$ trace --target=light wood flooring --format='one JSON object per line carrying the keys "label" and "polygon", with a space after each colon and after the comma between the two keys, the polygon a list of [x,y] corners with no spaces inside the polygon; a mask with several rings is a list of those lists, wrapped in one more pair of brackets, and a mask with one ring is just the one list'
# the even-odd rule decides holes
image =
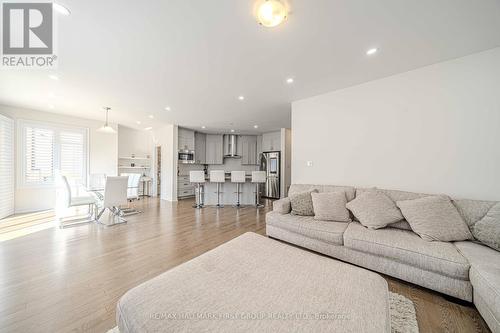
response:
{"label": "light wood flooring", "polygon": [[[127,217],[129,223],[108,227],[93,224],[63,229],[52,227],[23,233],[18,230],[16,235],[0,239],[0,332],[105,332],[115,326],[115,306],[118,299],[129,289],[169,269],[203,253],[247,231],[265,234],[265,214],[269,207],[258,210],[249,206],[238,210],[228,206],[222,209],[208,208],[197,210],[191,208],[193,201],[187,200],[171,203],[152,198],[140,201],[137,205],[144,213]],[[387,278],[391,290],[412,299],[416,306],[420,332],[490,332],[473,305],[462,305],[448,300],[439,294],[392,278]],[[44,224],[48,215],[43,214]]]}

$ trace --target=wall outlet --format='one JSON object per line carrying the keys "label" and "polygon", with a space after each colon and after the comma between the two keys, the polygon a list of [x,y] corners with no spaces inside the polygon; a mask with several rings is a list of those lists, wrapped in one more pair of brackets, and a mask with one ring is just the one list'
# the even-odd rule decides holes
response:
{"label": "wall outlet", "polygon": [[307,167],[312,167],[313,165],[313,161],[307,161],[306,164]]}

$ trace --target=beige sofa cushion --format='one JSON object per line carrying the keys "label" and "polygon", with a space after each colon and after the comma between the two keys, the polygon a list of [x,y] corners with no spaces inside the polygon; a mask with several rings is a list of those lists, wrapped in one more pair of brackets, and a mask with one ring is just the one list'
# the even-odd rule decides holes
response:
{"label": "beige sofa cushion", "polygon": [[311,216],[298,216],[289,214],[283,215],[276,212],[269,212],[266,216],[266,224],[293,232],[302,235],[328,243],[336,245],[343,245],[343,234],[349,224],[344,222],[322,221],[317,221]]}
{"label": "beige sofa cushion", "polygon": [[414,233],[409,231],[392,228],[388,228],[375,230],[371,230],[364,227],[358,223],[354,222],[350,223],[344,234],[344,246],[366,253],[382,256],[398,262],[406,264],[454,278],[459,279],[468,280],[469,264],[465,258],[461,255],[452,243],[444,242],[429,242],[424,240]]}
{"label": "beige sofa cushion", "polygon": [[312,198],[311,194],[318,191],[315,189],[310,191],[300,193],[296,193],[289,196],[290,201],[291,205],[291,215],[308,216],[313,216],[314,212]]}
{"label": "beige sofa cushion", "polygon": [[346,206],[360,222],[360,223],[369,228],[374,229],[383,228],[390,224],[403,220],[404,218],[400,211],[392,200],[384,194],[375,190],[372,190],[362,193],[346,205]]}
{"label": "beige sofa cushion", "polygon": [[273,201],[273,211],[277,212],[281,214],[287,214],[291,212],[291,205],[290,198],[286,197],[288,198],[281,198],[283,199]]}
{"label": "beige sofa cushion", "polygon": [[[474,294],[474,303],[476,303],[476,297],[482,300],[481,306],[487,307],[487,309],[481,309],[478,303],[478,308],[482,314],[485,311],[490,312],[493,318],[487,322],[493,332],[500,332],[500,252],[494,250],[484,245],[469,241],[467,242],[458,242],[454,243],[462,255],[469,261],[471,266],[470,273],[470,280],[473,286]],[[485,319],[488,317],[483,315]]]}
{"label": "beige sofa cushion", "polygon": [[448,197],[444,196],[430,196],[412,200],[398,201],[396,203],[401,210],[403,215],[410,225],[413,231],[422,237],[422,239],[429,241],[458,241],[472,239],[472,236],[467,225],[457,210]]}
{"label": "beige sofa cushion", "polygon": [[481,242],[486,245],[500,252],[500,202],[490,209],[488,213],[482,219],[472,226],[472,232],[474,237]]}
{"label": "beige sofa cushion", "polygon": [[347,202],[345,192],[333,192],[315,193],[311,193],[314,211],[314,220],[330,221],[347,222],[351,222],[350,214],[346,207]]}

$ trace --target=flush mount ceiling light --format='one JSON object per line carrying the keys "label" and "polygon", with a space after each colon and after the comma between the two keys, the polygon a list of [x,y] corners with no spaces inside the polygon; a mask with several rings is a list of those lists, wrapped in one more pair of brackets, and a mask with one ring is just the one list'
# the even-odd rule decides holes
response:
{"label": "flush mount ceiling light", "polygon": [[108,123],[108,113],[111,108],[109,107],[105,107],[102,109],[104,109],[106,113],[105,120],[105,125],[98,129],[99,132],[109,134],[116,134],[116,130],[113,129]]}
{"label": "flush mount ceiling light", "polygon": [[257,125],[252,126],[256,129],[260,126]]}
{"label": "flush mount ceiling light", "polygon": [[205,126],[201,126],[202,129],[205,129],[207,127]]}
{"label": "flush mount ceiling light", "polygon": [[288,78],[286,81],[286,83],[290,84],[294,83],[294,79],[292,78]]}
{"label": "flush mount ceiling light", "polygon": [[284,4],[277,0],[266,0],[258,6],[257,11],[257,19],[260,24],[266,27],[274,27],[278,25],[283,22],[286,18],[288,13],[287,14],[287,9]]}
{"label": "flush mount ceiling light", "polygon": [[59,13],[63,15],[68,16],[71,14],[70,10],[66,7],[58,3],[54,2],[53,3],[53,9]]}
{"label": "flush mount ceiling light", "polygon": [[378,49],[376,48],[372,48],[368,50],[367,50],[366,54],[369,55],[373,55],[377,53],[378,51]]}
{"label": "flush mount ceiling light", "polygon": [[244,96],[240,96],[237,98],[241,101],[242,101],[246,98]]}
{"label": "flush mount ceiling light", "polygon": [[167,105],[164,109],[167,111],[171,111],[171,108],[168,106]]}

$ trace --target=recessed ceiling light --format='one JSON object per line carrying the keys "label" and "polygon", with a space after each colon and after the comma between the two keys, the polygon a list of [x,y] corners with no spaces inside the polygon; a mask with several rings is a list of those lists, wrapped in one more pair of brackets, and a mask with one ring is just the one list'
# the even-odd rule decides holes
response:
{"label": "recessed ceiling light", "polygon": [[154,119],[154,115],[150,115],[148,116],[150,119]]}
{"label": "recessed ceiling light", "polygon": [[59,80],[59,77],[57,75],[53,74],[52,74],[48,76],[50,79],[55,80]]}
{"label": "recessed ceiling light", "polygon": [[293,78],[288,78],[286,81],[286,83],[291,84],[295,81],[294,80]]}
{"label": "recessed ceiling light", "polygon": [[147,128],[143,129],[147,131],[152,130],[152,127],[146,127]]}
{"label": "recessed ceiling light", "polygon": [[141,123],[141,121],[136,121],[136,122],[139,126]]}
{"label": "recessed ceiling light", "polygon": [[233,129],[231,129],[230,132],[233,133],[236,131]]}
{"label": "recessed ceiling light", "polygon": [[240,96],[237,98],[241,101],[245,99],[245,97],[244,96]]}
{"label": "recessed ceiling light", "polygon": [[47,107],[49,107],[49,109],[54,109],[55,107],[55,106],[51,104]]}
{"label": "recessed ceiling light", "polygon": [[207,127],[205,126],[201,126],[202,129],[205,129]]}
{"label": "recessed ceiling light", "polygon": [[260,126],[257,125],[252,126],[256,129]]}
{"label": "recessed ceiling light", "polygon": [[63,15],[68,16],[71,14],[70,10],[66,7],[58,3],[54,2],[53,3],[53,9],[59,13]]}
{"label": "recessed ceiling light", "polygon": [[257,12],[257,16],[258,22],[262,25],[266,27],[273,27],[278,25],[286,19],[287,15],[287,10],[286,6],[277,0],[266,0],[258,7]]}
{"label": "recessed ceiling light", "polygon": [[164,109],[167,111],[171,111],[171,108],[168,106],[167,105]]}
{"label": "recessed ceiling light", "polygon": [[376,48],[371,48],[373,49],[369,49],[366,53],[368,55],[372,55],[378,52],[378,49]]}

